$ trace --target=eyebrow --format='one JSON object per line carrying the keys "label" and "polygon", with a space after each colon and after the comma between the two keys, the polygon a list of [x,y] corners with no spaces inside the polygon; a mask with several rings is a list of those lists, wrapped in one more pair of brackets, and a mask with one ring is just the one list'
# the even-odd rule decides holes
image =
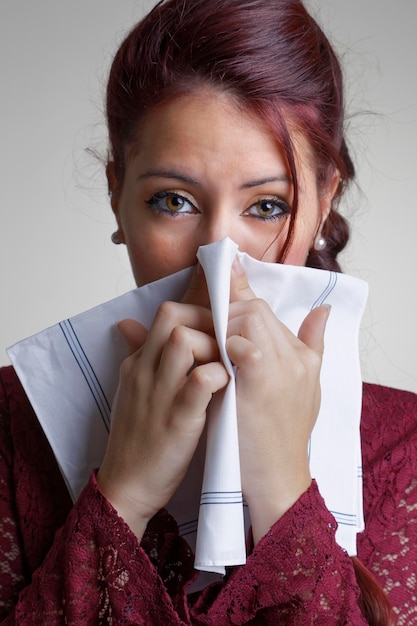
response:
{"label": "eyebrow", "polygon": [[156,177],[172,179],[176,179],[196,186],[200,186],[200,183],[191,178],[180,173],[172,170],[158,169],[151,169],[137,176],[137,180],[141,180],[147,178]]}
{"label": "eyebrow", "polygon": [[281,182],[292,183],[291,179],[287,174],[282,174],[282,175],[270,177],[264,179],[249,181],[243,184],[241,188],[251,188],[264,185],[273,182]]}
{"label": "eyebrow", "polygon": [[[195,186],[202,186],[199,182],[174,170],[161,169],[160,168],[147,170],[137,176],[137,180],[141,180],[154,177],[173,179],[179,180]],[[264,185],[273,182],[281,182],[292,183],[291,178],[286,174],[276,176],[268,177],[264,179],[255,180],[244,183],[241,187],[243,189],[248,189]]]}

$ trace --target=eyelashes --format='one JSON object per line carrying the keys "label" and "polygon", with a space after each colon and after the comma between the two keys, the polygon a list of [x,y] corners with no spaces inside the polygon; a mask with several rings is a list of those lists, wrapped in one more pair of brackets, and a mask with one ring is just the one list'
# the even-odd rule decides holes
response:
{"label": "eyelashes", "polygon": [[163,191],[155,194],[148,200],[144,201],[154,210],[160,212],[169,214],[173,216],[183,213],[198,213],[198,210],[189,199],[182,195],[174,192]]}
{"label": "eyelashes", "polygon": [[253,217],[268,221],[275,221],[281,219],[290,213],[291,209],[289,205],[283,200],[276,196],[265,198],[259,200],[246,210],[246,214],[253,216]]}
{"label": "eyelashes", "polygon": [[[182,214],[199,214],[201,212],[189,198],[184,195],[174,191],[162,191],[152,195],[145,203],[154,211],[159,214],[175,217]],[[277,196],[266,196],[259,199],[248,207],[241,215],[244,217],[250,217],[267,222],[274,222],[284,218],[291,212],[291,208],[289,204],[281,198]]]}

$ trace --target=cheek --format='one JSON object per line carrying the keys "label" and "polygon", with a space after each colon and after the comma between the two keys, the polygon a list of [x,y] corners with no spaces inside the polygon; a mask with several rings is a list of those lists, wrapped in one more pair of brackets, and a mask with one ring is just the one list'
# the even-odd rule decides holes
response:
{"label": "cheek", "polygon": [[161,254],[161,248],[151,239],[144,237],[132,237],[127,236],[126,241],[130,262],[137,286],[141,286],[157,279],[161,277],[162,268],[166,263]]}
{"label": "cheek", "polygon": [[[310,224],[307,233],[306,231],[305,224],[301,225],[299,223],[289,250],[287,251],[284,263],[290,265],[304,266],[305,264],[314,238],[310,231]],[[275,240],[264,248],[261,254],[257,253],[251,255],[258,259],[267,262],[279,262],[284,244],[288,235],[288,223],[285,228]],[[250,255],[250,250],[246,250]],[[266,248],[267,252],[263,253]]]}
{"label": "cheek", "polygon": [[189,247],[185,246],[179,246],[177,241],[166,238],[161,241],[158,238],[146,237],[138,241],[132,242],[128,242],[128,250],[130,261],[137,286],[141,286],[162,278],[194,264],[196,260],[194,251],[190,251]]}

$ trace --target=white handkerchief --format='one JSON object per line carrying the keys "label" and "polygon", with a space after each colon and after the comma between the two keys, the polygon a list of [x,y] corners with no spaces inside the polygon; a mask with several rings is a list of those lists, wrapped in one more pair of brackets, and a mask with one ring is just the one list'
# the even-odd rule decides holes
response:
{"label": "white handkerchief", "polygon": [[199,512],[195,565],[196,569],[220,573],[224,573],[224,566],[243,564],[246,560],[243,506],[240,472],[236,404],[235,378],[233,368],[225,348],[228,320],[231,267],[239,247],[230,240],[224,240],[216,245],[216,250],[213,255],[213,245],[200,247],[197,256],[204,270],[209,294],[216,337],[223,362],[231,378],[224,393],[216,394],[209,406],[205,465]]}
{"label": "white handkerchief", "polygon": [[[134,318],[149,328],[160,303],[165,300],[179,300],[186,290],[192,269],[188,269],[132,291],[122,296],[60,323],[9,348],[8,353],[52,447],[71,494],[76,499],[93,469],[99,466],[104,453],[110,424],[110,408],[117,385],[119,366],[128,351],[115,324],[122,319]],[[239,256],[253,290],[257,296],[266,300],[280,320],[296,334],[308,311],[324,303],[332,305],[325,336],[325,350],[321,374],[322,400],[319,416],[310,441],[310,467],[328,507],[338,522],[337,541],[351,554],[356,554],[356,533],[363,529],[361,478],[361,455],[359,430],[362,388],[358,350],[358,331],[368,292],[365,281],[345,275],[323,270],[260,262],[239,251]],[[248,525],[247,509],[242,503],[237,432],[234,373],[224,348],[229,302],[230,270],[237,248],[229,238],[199,249],[198,256],[205,272],[220,352],[232,378],[224,392],[216,395],[209,407],[207,425],[207,453],[202,439],[184,482],[167,507],[177,519],[181,533],[196,551],[195,567],[205,571],[223,573],[226,565],[245,563],[244,517]]]}

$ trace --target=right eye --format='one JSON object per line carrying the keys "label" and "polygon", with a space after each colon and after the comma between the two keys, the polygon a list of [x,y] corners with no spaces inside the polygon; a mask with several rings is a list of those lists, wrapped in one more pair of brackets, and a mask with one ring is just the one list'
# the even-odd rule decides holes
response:
{"label": "right eye", "polygon": [[146,202],[152,209],[158,211],[173,215],[184,213],[196,213],[196,208],[189,199],[182,195],[174,192],[164,191],[155,194],[148,200]]}

